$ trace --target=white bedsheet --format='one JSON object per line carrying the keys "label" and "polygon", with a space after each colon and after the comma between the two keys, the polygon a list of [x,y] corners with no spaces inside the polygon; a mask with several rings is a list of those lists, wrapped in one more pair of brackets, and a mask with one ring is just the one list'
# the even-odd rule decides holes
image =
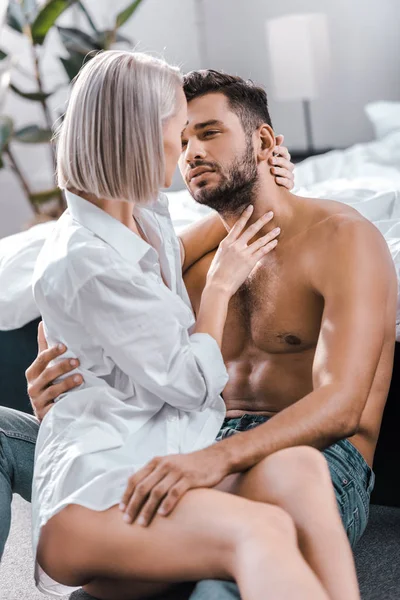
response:
{"label": "white bedsheet", "polygon": [[380,180],[380,186],[384,180],[395,189],[400,189],[400,131],[395,131],[381,139],[363,144],[357,144],[345,150],[337,150],[305,160],[297,166],[295,173],[296,186],[310,188],[316,184],[341,179],[351,180],[364,178]]}
{"label": "white bedsheet", "polygon": [[[296,194],[306,196],[333,199],[352,206],[376,225],[386,239],[395,264],[399,283],[399,296],[396,328],[398,341],[400,341],[400,132],[395,132],[382,139],[366,144],[359,144],[343,151],[335,151],[308,159],[295,168]],[[37,255],[53,224],[46,222],[27,231],[0,240],[0,330],[8,330],[18,328],[39,316],[31,291],[31,279]],[[179,192],[169,193],[171,215],[177,231],[209,213],[210,209],[196,204],[187,191],[183,190]]]}

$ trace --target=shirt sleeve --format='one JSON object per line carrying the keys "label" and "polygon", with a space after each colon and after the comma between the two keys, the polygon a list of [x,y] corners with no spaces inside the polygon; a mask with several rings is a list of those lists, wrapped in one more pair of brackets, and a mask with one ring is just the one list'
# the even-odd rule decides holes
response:
{"label": "shirt sleeve", "polygon": [[150,285],[143,276],[132,277],[131,271],[123,276],[120,271],[109,270],[90,279],[77,291],[70,308],[72,315],[79,319],[93,342],[99,344],[116,365],[136,383],[174,407],[188,411],[203,410],[215,402],[227,383],[228,376],[218,344],[210,335],[201,333],[190,335],[184,324],[185,320],[179,317],[179,312],[187,308],[176,295],[160,283]]}

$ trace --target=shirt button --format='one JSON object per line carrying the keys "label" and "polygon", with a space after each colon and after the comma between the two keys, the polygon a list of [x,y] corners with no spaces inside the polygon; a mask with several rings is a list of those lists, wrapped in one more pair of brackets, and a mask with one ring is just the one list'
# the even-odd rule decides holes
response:
{"label": "shirt button", "polygon": [[169,422],[173,422],[174,423],[178,421],[178,416],[176,415],[170,415],[168,418],[168,420]]}

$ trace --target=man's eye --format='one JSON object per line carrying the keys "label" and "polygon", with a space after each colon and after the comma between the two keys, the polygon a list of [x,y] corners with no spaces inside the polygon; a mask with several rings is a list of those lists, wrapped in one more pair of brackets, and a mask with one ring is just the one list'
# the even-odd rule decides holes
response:
{"label": "man's eye", "polygon": [[209,130],[204,133],[204,137],[209,137],[214,135],[220,132],[216,131],[217,130]]}

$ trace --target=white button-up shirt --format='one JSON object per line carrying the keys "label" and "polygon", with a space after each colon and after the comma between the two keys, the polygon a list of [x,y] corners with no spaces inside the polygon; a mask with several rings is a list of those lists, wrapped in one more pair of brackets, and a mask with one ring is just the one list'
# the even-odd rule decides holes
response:
{"label": "white button-up shirt", "polygon": [[[40,253],[35,269],[33,285],[34,296],[43,319],[48,344],[62,342],[68,347],[68,355],[79,357],[84,383],[78,388],[61,395],[42,422],[37,442],[32,501],[34,552],[37,547],[41,527],[55,514],[68,504],[76,503],[95,510],[104,510],[120,502],[129,476],[155,456],[197,450],[213,443],[224,418],[225,408],[220,394],[228,379],[220,350],[215,340],[207,334],[191,334],[194,318],[182,278],[179,243],[173,229],[165,195],[150,207],[134,207],[134,215],[151,245],[102,210],[74,194],[67,193],[68,209],[59,220]],[[65,593],[65,589],[36,568],[37,586],[44,592]]]}

